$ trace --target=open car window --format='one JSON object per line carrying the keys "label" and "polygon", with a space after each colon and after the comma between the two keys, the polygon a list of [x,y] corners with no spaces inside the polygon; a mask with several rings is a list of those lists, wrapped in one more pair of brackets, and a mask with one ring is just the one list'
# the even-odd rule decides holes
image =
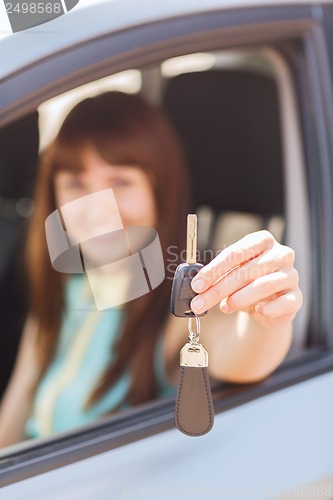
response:
{"label": "open car window", "polygon": [[[225,248],[249,233],[263,229],[268,229],[280,243],[290,245],[295,249],[300,266],[301,286],[306,298],[304,306],[295,323],[294,341],[287,356],[292,357],[306,348],[307,326],[306,322],[309,287],[308,262],[309,258],[307,196],[304,175],[304,162],[293,86],[288,66],[274,48],[257,46],[250,49],[225,50],[190,54],[164,60],[155,65],[133,68],[117,74],[107,76],[71,90],[42,103],[35,112],[39,114],[34,126],[39,139],[38,154],[42,152],[55,137],[64,118],[74,105],[84,99],[108,90],[118,90],[129,93],[140,93],[164,110],[177,131],[186,153],[195,208],[198,215],[198,261],[207,264]],[[173,274],[180,257],[186,250],[169,247],[165,264],[169,276]],[[12,138],[13,142],[21,141],[22,148],[31,147],[30,141],[24,145],[25,133]],[[82,308],[79,297],[72,308]],[[296,197],[294,186],[299,186]],[[32,196],[30,204],[36,203]],[[68,385],[72,381],[68,374]],[[35,175],[33,171],[31,185]]]}

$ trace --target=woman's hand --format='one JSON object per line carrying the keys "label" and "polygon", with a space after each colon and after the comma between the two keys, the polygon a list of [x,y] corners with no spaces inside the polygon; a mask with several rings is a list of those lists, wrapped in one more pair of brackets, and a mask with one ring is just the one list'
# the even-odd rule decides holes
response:
{"label": "woman's hand", "polygon": [[302,304],[302,294],[298,285],[299,278],[298,273],[294,266],[295,253],[292,249],[277,242],[269,231],[261,230],[247,235],[222,251],[207,265],[202,268],[192,281],[191,287],[199,294],[192,300],[191,305],[193,311],[199,314],[219,303],[221,311],[225,313],[232,313],[238,311],[246,311],[257,321],[265,326],[269,326],[292,321]]}

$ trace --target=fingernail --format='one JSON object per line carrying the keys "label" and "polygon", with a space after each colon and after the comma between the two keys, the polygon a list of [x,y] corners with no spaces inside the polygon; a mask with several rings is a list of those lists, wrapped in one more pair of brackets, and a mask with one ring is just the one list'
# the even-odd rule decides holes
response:
{"label": "fingernail", "polygon": [[201,292],[205,287],[205,281],[201,278],[196,279],[198,280],[193,279],[191,283],[191,285],[192,289],[196,292]]}
{"label": "fingernail", "polygon": [[191,308],[198,312],[204,307],[205,303],[204,299],[203,299],[199,297],[195,297],[192,301],[191,304]]}
{"label": "fingernail", "polygon": [[229,308],[227,304],[227,302],[223,302],[220,306],[220,310],[225,313],[228,313],[230,309]]}

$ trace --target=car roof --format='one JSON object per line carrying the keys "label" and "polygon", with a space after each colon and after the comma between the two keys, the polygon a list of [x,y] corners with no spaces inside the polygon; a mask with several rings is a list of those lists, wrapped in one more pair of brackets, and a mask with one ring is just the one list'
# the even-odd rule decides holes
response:
{"label": "car roof", "polygon": [[13,34],[2,31],[2,37],[0,37],[0,80],[5,77],[47,56],[105,34],[144,24],[169,18],[215,10],[254,7],[264,7],[277,5],[316,4],[333,3],[333,0],[293,0],[292,4],[289,0],[181,0],[169,0],[165,2],[156,2],[156,0],[140,0],[140,8],[138,8],[138,0],[89,0],[80,0],[79,5],[67,14],[41,25]]}

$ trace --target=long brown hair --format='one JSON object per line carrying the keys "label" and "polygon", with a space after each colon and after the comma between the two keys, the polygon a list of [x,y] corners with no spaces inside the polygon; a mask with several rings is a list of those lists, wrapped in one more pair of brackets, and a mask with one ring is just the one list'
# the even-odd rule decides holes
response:
{"label": "long brown hair", "polygon": [[[187,172],[182,149],[169,122],[161,111],[153,107],[138,95],[130,95],[119,92],[107,92],[82,101],[73,108],[64,121],[56,138],[41,156],[36,192],[36,208],[29,227],[26,249],[28,276],[30,287],[30,311],[38,323],[38,354],[41,368],[40,375],[41,379],[52,359],[61,327],[62,315],[65,308],[64,289],[66,276],[53,270],[47,248],[45,234],[45,221],[48,215],[56,209],[54,186],[54,174],[61,169],[81,169],[84,145],[93,146],[103,159],[112,164],[139,165],[149,176],[153,188],[157,210],[157,229],[165,261],[167,248],[173,245],[180,250],[184,245],[184,226],[190,205]],[[147,294],[131,302],[116,346],[115,360],[109,364],[87,402],[86,408],[100,399],[126,370],[131,371],[131,385],[124,399],[113,412],[124,403],[135,405],[157,397],[157,384],[155,379],[153,357],[158,334],[168,315],[172,277],[167,273],[165,279],[158,287]]]}

